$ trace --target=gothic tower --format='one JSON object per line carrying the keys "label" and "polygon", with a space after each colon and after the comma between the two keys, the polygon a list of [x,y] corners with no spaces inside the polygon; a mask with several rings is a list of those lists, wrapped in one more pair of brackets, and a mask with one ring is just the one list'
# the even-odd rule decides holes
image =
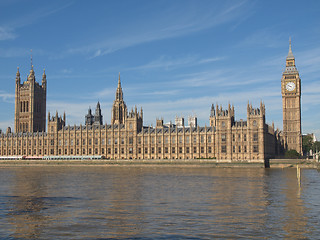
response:
{"label": "gothic tower", "polygon": [[119,72],[118,86],[116,91],[116,95],[115,99],[113,103],[112,112],[112,118],[111,123],[114,124],[124,124],[127,117],[127,107],[123,99],[123,95],[120,78],[120,74]]}
{"label": "gothic tower", "polygon": [[94,119],[94,123],[92,124],[97,125],[103,125],[103,117],[101,113],[101,110],[99,101],[98,101],[95,112]]}
{"label": "gothic tower", "polygon": [[288,55],[286,59],[286,67],[283,73],[281,81],[282,100],[283,108],[283,132],[284,142],[287,150],[295,150],[302,155],[302,145],[301,122],[301,80],[299,76],[299,73],[295,65],[295,58],[293,55],[291,47],[291,38],[289,44],[289,51]]}
{"label": "gothic tower", "polygon": [[47,83],[45,69],[43,73],[41,86],[37,81],[36,83],[35,74],[32,63],[32,58],[31,60],[31,69],[26,81],[21,84],[20,74],[19,67],[16,74],[15,97],[15,132],[45,132],[46,128],[46,88]]}

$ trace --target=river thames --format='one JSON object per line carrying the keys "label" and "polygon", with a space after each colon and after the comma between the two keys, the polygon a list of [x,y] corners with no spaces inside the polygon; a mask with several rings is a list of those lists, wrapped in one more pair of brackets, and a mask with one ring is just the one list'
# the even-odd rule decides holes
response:
{"label": "river thames", "polygon": [[294,239],[320,239],[320,173],[313,169],[301,169],[301,184],[298,183],[296,169],[229,168],[187,167],[136,167],[58,166],[36,166],[20,167],[0,167],[0,239],[211,239],[215,238],[236,239],[277,239],[281,238]]}

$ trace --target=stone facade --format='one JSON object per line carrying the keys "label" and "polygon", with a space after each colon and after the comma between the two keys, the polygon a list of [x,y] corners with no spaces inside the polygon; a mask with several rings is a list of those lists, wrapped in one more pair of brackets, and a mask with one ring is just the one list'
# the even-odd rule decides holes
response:
{"label": "stone facade", "polygon": [[31,69],[26,81],[21,84],[20,72],[19,71],[19,67],[16,74],[15,97],[15,132],[45,132],[46,128],[46,88],[47,82],[46,78],[45,69],[42,77],[42,85],[36,82],[34,69],[32,64]]}
{"label": "stone facade", "polygon": [[283,73],[281,81],[282,102],[283,106],[283,136],[286,150],[295,150],[302,155],[302,142],[301,119],[301,80],[299,76],[299,73],[295,65],[295,58],[293,55],[291,48],[291,39],[290,41],[289,48],[289,52],[286,61],[286,67]]}
{"label": "stone facade", "polygon": [[[265,118],[266,111],[264,103],[261,102],[259,107],[255,108],[248,102],[247,109],[247,120],[236,121],[234,107],[230,105],[225,109],[217,105],[212,105],[209,117],[210,126],[198,126],[196,117],[189,118],[188,126],[184,126],[184,120],[176,119],[177,125],[171,124],[164,124],[162,119],[158,119],[155,127],[143,126],[143,110],[138,111],[136,106],[129,112],[124,100],[119,73],[118,84],[112,110],[111,124],[103,124],[99,101],[94,115],[89,111],[85,118],[85,124],[78,126],[66,126],[66,115],[60,116],[56,113],[53,117],[48,114],[47,133],[44,126],[45,120],[42,115],[45,108],[46,77],[44,73],[41,86],[35,82],[33,67],[26,83],[20,84],[20,75],[18,70],[16,81],[16,100],[15,133],[8,132],[0,134],[0,156],[82,156],[89,156],[93,155],[102,156],[108,159],[213,159],[219,161],[239,161],[260,162],[278,155],[283,151],[284,142],[288,148],[301,150],[301,118],[300,97],[301,93],[300,80],[295,64],[290,45],[289,55],[287,59],[287,66],[282,78],[284,129],[283,133],[266,123]],[[40,110],[41,114],[35,114],[33,110],[22,102],[42,103]],[[295,136],[295,143],[291,146],[291,140]],[[292,90],[292,81],[296,87]],[[24,127],[23,123],[27,123],[28,128]],[[23,94],[23,91],[28,91],[28,94]],[[20,90],[24,87],[28,90]]]}
{"label": "stone facade", "polygon": [[103,125],[99,102],[94,116],[89,112],[86,116],[86,124],[78,126],[66,126],[66,116],[60,117],[57,112],[54,117],[48,114],[47,132],[19,132],[2,134],[0,138],[0,151],[2,156],[9,155],[41,156],[48,155],[73,155],[77,156],[88,155],[102,155],[109,159],[197,159],[201,158],[208,159],[216,159],[224,161],[262,161],[267,158],[273,157],[276,153],[277,135],[273,128],[265,124],[265,107],[262,102],[259,108],[254,108],[249,103],[247,109],[247,121],[235,121],[235,114],[234,107],[229,105],[227,110],[212,105],[210,119],[210,126],[188,126],[164,125],[162,120],[157,120],[156,128],[143,126],[143,110],[138,111],[136,107],[128,112],[123,98],[120,77],[112,110],[112,123]]}

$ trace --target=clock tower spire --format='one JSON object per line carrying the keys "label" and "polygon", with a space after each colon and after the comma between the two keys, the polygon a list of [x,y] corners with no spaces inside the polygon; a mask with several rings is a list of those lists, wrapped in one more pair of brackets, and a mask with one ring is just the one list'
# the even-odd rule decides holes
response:
{"label": "clock tower spire", "polygon": [[286,67],[282,75],[281,84],[282,99],[283,109],[283,134],[285,145],[287,150],[295,150],[302,155],[302,143],[301,120],[301,80],[299,76],[299,73],[295,65],[295,58],[292,52],[291,43],[291,37],[289,40],[289,50],[288,55],[286,59]]}

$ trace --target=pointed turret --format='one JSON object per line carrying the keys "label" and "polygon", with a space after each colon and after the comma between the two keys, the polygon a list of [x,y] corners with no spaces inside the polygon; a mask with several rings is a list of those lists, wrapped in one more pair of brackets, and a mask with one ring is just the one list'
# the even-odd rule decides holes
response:
{"label": "pointed turret", "polygon": [[122,90],[120,77],[120,73],[119,72],[118,85],[116,92],[116,100],[123,100],[123,94]]}
{"label": "pointed turret", "polygon": [[211,110],[210,117],[214,117],[215,115],[215,111],[214,106],[212,103]]}
{"label": "pointed turret", "polygon": [[43,82],[41,83],[46,82],[46,76],[45,69],[43,69],[42,81]]}
{"label": "pointed turret", "polygon": [[[15,105],[15,132],[41,132],[45,131],[46,127],[46,87],[41,86],[40,84],[36,82],[35,74],[32,59],[32,55],[31,53],[30,66],[30,72],[27,76],[26,81],[21,82],[20,73],[19,68],[17,68],[16,77]],[[25,124],[27,124],[28,128],[24,128]],[[24,114],[24,112],[28,112],[28,115]],[[44,73],[44,77],[43,82],[46,77]]]}
{"label": "pointed turret", "polygon": [[123,99],[123,94],[122,90],[120,77],[120,73],[119,72],[118,86],[116,92],[115,100],[113,104],[112,113],[112,124],[124,124],[127,117],[127,108],[125,103]]}
{"label": "pointed turret", "polygon": [[27,78],[28,81],[31,82],[35,82],[35,75],[33,63],[32,54],[32,49],[31,52],[31,65],[30,72]]}
{"label": "pointed turret", "polygon": [[16,80],[16,84],[20,84],[21,80],[20,76],[19,67],[17,67]]}
{"label": "pointed turret", "polygon": [[103,125],[103,120],[102,120],[103,118],[101,114],[100,102],[98,100],[97,104],[94,117],[94,123],[92,124],[97,125]]}
{"label": "pointed turret", "polygon": [[91,107],[89,107],[88,112],[88,113],[85,117],[85,124],[88,125],[92,125],[93,124],[93,120],[94,116],[92,114]]}
{"label": "pointed turret", "polygon": [[291,36],[289,39],[289,50],[288,54],[287,59],[294,59],[293,52],[292,54],[291,41]]}
{"label": "pointed turret", "polygon": [[295,64],[295,57],[293,55],[291,45],[291,37],[289,40],[289,50],[288,55],[286,59],[286,68],[284,72],[285,73],[297,73],[297,70]]}

